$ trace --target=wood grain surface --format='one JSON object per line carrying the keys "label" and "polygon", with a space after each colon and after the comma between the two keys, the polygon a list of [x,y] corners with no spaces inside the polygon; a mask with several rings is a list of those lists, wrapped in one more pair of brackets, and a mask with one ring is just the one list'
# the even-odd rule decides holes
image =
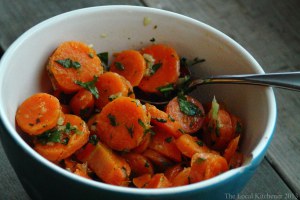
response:
{"label": "wood grain surface", "polygon": [[[71,0],[49,0],[45,1],[33,0],[0,0],[0,47],[4,52],[16,38],[29,28],[46,19],[61,13],[76,9],[93,6],[120,4],[146,6],[168,10],[188,16],[206,23],[220,30],[235,40],[251,53],[260,64],[266,72],[295,71],[300,69],[300,0],[231,0],[227,1],[223,0],[123,0],[119,1],[115,0],[92,0],[88,1],[80,0],[75,1]],[[282,195],[282,199],[296,199],[300,194],[300,93],[278,89],[274,89],[278,108],[278,118],[276,131],[266,157],[249,183],[236,199],[259,199],[255,194],[262,195],[272,194]],[[26,194],[11,167],[0,144],[0,199],[11,199],[26,200],[30,199]]]}

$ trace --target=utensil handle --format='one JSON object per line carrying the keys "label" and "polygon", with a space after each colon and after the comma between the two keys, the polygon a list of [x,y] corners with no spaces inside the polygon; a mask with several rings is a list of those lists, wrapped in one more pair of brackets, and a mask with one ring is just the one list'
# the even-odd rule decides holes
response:
{"label": "utensil handle", "polygon": [[300,72],[286,72],[282,73],[275,73],[259,74],[237,75],[226,75],[216,76],[205,79],[199,80],[201,79],[195,80],[194,86],[201,84],[225,83],[232,84],[250,84],[255,85],[272,86],[291,90],[295,90],[300,91]]}

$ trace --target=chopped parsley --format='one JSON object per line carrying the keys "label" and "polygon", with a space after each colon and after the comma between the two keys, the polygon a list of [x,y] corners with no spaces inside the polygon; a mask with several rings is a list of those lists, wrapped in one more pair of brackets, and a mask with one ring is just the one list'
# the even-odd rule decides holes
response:
{"label": "chopped parsley", "polygon": [[106,70],[107,72],[109,70],[108,63],[108,59],[109,55],[108,52],[100,52],[102,53],[98,53],[97,55],[101,61],[103,63]]}
{"label": "chopped parsley", "polygon": [[110,121],[110,124],[113,126],[118,126],[118,124],[116,120],[116,117],[114,115],[110,114],[107,115],[107,116]]}
{"label": "chopped parsley", "polygon": [[[117,98],[122,96],[122,94],[120,91],[119,93],[113,94],[108,97],[109,102],[110,101],[114,101],[113,100],[117,99]],[[129,95],[128,94],[128,96],[129,96]]]}
{"label": "chopped parsley", "polygon": [[158,87],[157,90],[162,93],[165,97],[168,97],[172,91],[173,92],[175,89],[173,83],[169,83],[171,84],[168,84],[164,86]]}
{"label": "chopped parsley", "polygon": [[178,95],[178,100],[180,111],[185,114],[189,116],[203,115],[202,111],[193,103],[188,101],[185,96],[181,95],[179,97]]}
{"label": "chopped parsley", "polygon": [[97,83],[98,77],[96,76],[94,76],[93,80],[88,82],[82,82],[77,80],[76,79],[75,84],[79,85],[84,88],[91,92],[95,97],[97,100],[99,97],[99,93],[97,87],[95,85],[96,81]]}
{"label": "chopped parsley", "polygon": [[168,121],[166,119],[160,118],[155,118],[156,121],[162,123],[166,123]]}
{"label": "chopped parsley", "polygon": [[79,62],[71,60],[70,58],[66,58],[68,59],[60,60],[58,60],[54,61],[61,65],[65,68],[70,68],[79,69],[81,66]]}
{"label": "chopped parsley", "polygon": [[67,125],[60,125],[53,129],[46,131],[40,135],[39,135],[36,137],[38,142],[44,145],[48,143],[60,143],[66,145],[68,144],[70,135],[71,133],[72,132],[76,134],[81,134],[82,132],[78,130],[76,126],[73,126],[69,123],[65,124]]}
{"label": "chopped parsley", "polygon": [[97,144],[99,140],[99,137],[98,139],[97,135],[94,134],[89,136],[89,141],[87,141],[95,146],[96,144],[97,146]]}
{"label": "chopped parsley", "polygon": [[124,65],[123,64],[119,62],[116,62],[114,63],[116,68],[121,71],[124,71],[125,69]]}
{"label": "chopped parsley", "polygon": [[200,158],[197,158],[195,162],[198,164],[204,163],[203,162],[207,159],[203,158],[199,157]]}
{"label": "chopped parsley", "polygon": [[169,143],[172,141],[172,137],[167,137],[169,138],[165,138],[165,140],[168,144]]}
{"label": "chopped parsley", "polygon": [[52,129],[54,130],[49,130],[45,132],[40,135],[37,136],[37,141],[42,144],[44,145],[50,142],[57,143],[61,143],[62,132],[57,129]]}
{"label": "chopped parsley", "polygon": [[162,64],[163,63],[157,63],[153,65],[152,65],[150,69],[149,70],[149,74],[150,76],[154,75],[159,68],[161,68]]}
{"label": "chopped parsley", "polygon": [[175,122],[175,119],[170,115],[168,115],[168,119],[169,118],[171,122]]}
{"label": "chopped parsley", "polygon": [[126,124],[126,127],[131,137],[132,138],[133,138],[134,130],[134,125],[132,124],[129,128]]}
{"label": "chopped parsley", "polygon": [[196,143],[200,146],[204,146],[204,143],[201,141],[197,141]]}

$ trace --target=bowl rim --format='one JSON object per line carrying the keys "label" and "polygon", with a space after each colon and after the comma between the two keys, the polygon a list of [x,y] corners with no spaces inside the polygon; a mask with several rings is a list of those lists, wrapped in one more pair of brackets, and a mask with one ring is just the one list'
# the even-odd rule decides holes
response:
{"label": "bowl rim", "polygon": [[[252,158],[250,162],[238,168],[230,170],[229,171],[208,180],[184,186],[173,188],[162,188],[153,190],[149,189],[144,189],[130,188],[111,185],[104,183],[86,179],[71,173],[55,165],[51,162],[47,160],[35,151],[23,140],[14,127],[10,124],[9,120],[4,111],[2,98],[0,98],[0,119],[7,133],[11,135],[15,142],[19,144],[21,148],[38,162],[49,169],[54,171],[67,178],[90,186],[115,192],[139,195],[164,195],[182,193],[191,191],[211,188],[223,183],[230,179],[240,175],[243,171],[255,168],[261,161],[271,141],[274,132],[277,113],[274,93],[271,87],[266,87],[265,91],[268,98],[268,106],[271,113],[266,126],[266,130],[262,138],[252,152]],[[0,61],[0,95],[2,92],[2,85],[6,64],[12,55],[27,37],[46,26],[53,24],[64,18],[82,14],[89,14],[106,10],[118,10],[129,11],[127,10],[149,13],[154,13],[159,15],[172,17],[200,27],[216,35],[237,50],[241,52],[246,59],[250,61],[252,65],[256,66],[258,73],[264,73],[264,71],[253,57],[240,45],[222,32],[198,20],[173,12],[160,9],[140,6],[122,5],[111,5],[107,6],[99,6],[83,8],[74,10],[57,15],[45,20],[30,28],[14,41],[5,52]]]}

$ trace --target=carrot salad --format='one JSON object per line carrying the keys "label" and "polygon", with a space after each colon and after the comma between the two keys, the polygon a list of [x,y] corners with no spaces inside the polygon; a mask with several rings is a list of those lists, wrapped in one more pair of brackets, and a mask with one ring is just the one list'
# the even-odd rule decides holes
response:
{"label": "carrot salad", "polygon": [[[142,188],[160,188],[181,186],[191,184],[209,179],[234,168],[241,166],[243,162],[243,155],[239,150],[239,142],[243,132],[243,128],[241,120],[214,99],[210,102],[203,104],[193,97],[188,95],[187,87],[190,78],[183,68],[187,66],[186,59],[181,59],[174,48],[165,44],[153,44],[138,50],[130,49],[115,53],[112,61],[108,65],[108,54],[104,52],[97,54],[95,50],[85,43],[77,41],[66,41],[59,45],[55,51],[49,57],[46,69],[53,87],[51,92],[34,94],[23,101],[19,106],[16,113],[17,126],[31,138],[32,147],[45,158],[76,175],[89,179],[119,186]],[[135,93],[136,90],[162,98],[176,94],[165,107],[157,107],[148,103],[144,104],[140,101]]]}

